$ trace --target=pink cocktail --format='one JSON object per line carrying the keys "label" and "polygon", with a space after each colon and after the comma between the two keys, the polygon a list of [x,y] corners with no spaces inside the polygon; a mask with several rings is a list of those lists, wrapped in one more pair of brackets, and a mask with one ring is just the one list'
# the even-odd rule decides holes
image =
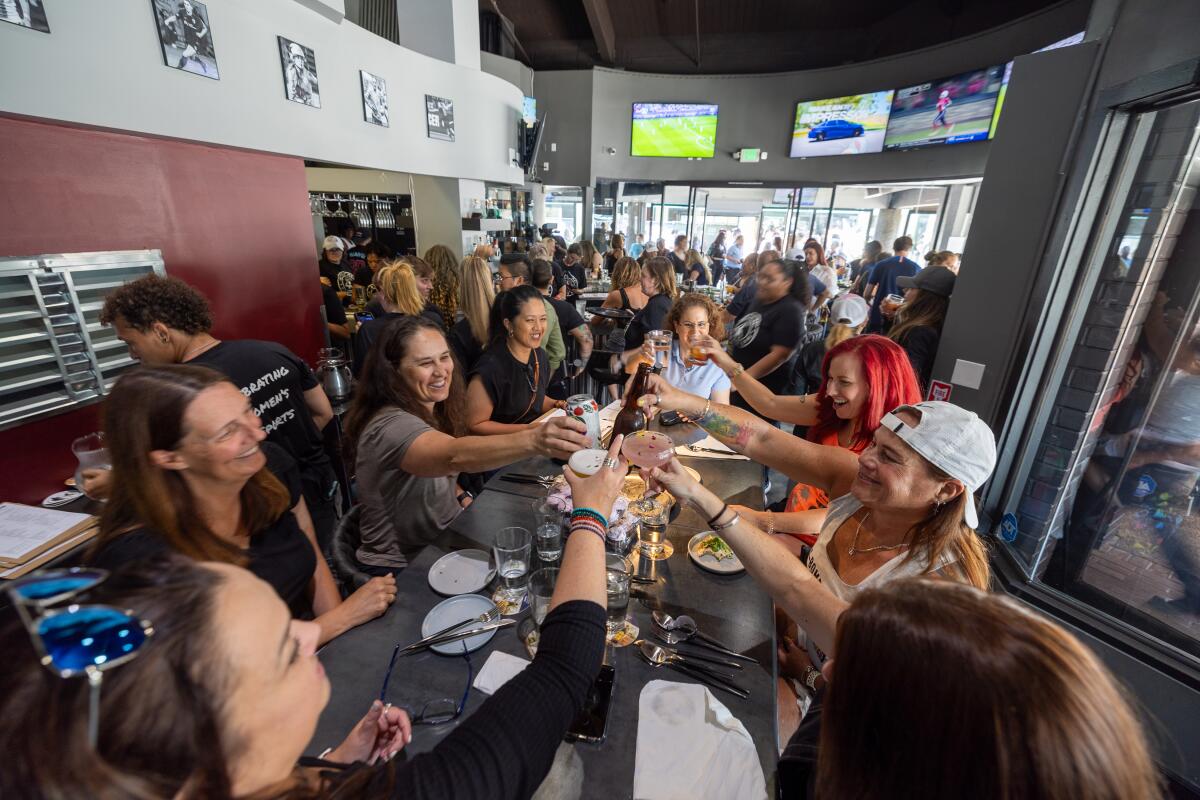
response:
{"label": "pink cocktail", "polygon": [[[640,518],[640,549],[643,556],[652,560],[664,560],[672,554],[673,548],[665,536],[668,519],[669,508],[658,501],[652,492],[645,497],[630,504],[630,511]],[[622,446],[622,454],[631,462],[645,471],[665,464],[673,455],[674,443],[667,435],[658,432],[640,431],[626,437]]]}
{"label": "pink cocktail", "polygon": [[622,454],[632,463],[641,468],[648,470],[666,463],[672,457],[674,445],[670,437],[662,433],[647,431],[639,431],[626,437],[622,446]]}

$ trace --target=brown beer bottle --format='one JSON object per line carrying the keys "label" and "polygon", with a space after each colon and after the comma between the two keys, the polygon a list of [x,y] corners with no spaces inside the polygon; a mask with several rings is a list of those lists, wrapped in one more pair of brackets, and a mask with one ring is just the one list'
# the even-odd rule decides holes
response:
{"label": "brown beer bottle", "polygon": [[638,431],[645,430],[649,422],[644,411],[637,402],[646,391],[647,379],[652,370],[652,365],[642,361],[638,366],[637,371],[621,408],[614,421],[613,436],[622,435],[627,436]]}

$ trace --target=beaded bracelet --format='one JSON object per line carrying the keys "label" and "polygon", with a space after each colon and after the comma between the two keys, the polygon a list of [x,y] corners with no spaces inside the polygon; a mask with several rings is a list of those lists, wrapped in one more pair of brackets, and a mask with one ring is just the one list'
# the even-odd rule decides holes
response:
{"label": "beaded bracelet", "polygon": [[586,519],[573,520],[568,536],[572,535],[577,531],[584,531],[595,534],[600,539],[602,543],[607,543],[606,530],[600,527],[594,520]]}
{"label": "beaded bracelet", "polygon": [[578,507],[573,510],[572,515],[572,521],[576,516],[592,518],[605,528],[608,528],[608,521],[605,515],[594,509],[585,507]]}

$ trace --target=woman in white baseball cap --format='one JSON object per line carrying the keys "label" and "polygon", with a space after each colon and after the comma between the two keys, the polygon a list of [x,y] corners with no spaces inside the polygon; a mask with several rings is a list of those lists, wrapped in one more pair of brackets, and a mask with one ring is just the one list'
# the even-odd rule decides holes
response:
{"label": "woman in white baseball cap", "polygon": [[[823,525],[805,566],[777,538],[765,534],[688,475],[675,459],[651,477],[677,497],[692,502],[778,604],[803,630],[808,659],[803,680],[813,692],[823,684],[819,670],[832,648],[837,617],[859,591],[903,577],[937,576],[986,589],[990,575],[985,548],[974,530],[979,523],[972,495],[989,478],[997,458],[993,433],[977,415],[949,403],[932,401],[900,406],[884,416],[871,444],[860,455],[842,448],[819,445],[793,437],[749,413],[679,392],[655,375],[643,400],[651,408],[679,411],[736,451],[827,492],[832,499]],[[780,652],[786,660],[803,659],[804,653]]]}

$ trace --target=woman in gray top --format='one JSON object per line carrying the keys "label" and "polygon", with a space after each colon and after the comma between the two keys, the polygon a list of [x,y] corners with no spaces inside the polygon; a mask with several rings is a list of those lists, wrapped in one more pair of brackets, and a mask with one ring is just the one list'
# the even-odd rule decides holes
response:
{"label": "woman in gray top", "polygon": [[358,558],[363,565],[388,570],[404,568],[409,554],[435,539],[473,498],[456,483],[459,473],[495,469],[536,454],[566,459],[573,451],[591,446],[583,424],[560,416],[510,435],[466,436],[465,392],[462,378],[441,327],[423,317],[407,316],[388,322],[368,355],[347,420],[347,432],[356,464],[358,496],[362,506]]}

